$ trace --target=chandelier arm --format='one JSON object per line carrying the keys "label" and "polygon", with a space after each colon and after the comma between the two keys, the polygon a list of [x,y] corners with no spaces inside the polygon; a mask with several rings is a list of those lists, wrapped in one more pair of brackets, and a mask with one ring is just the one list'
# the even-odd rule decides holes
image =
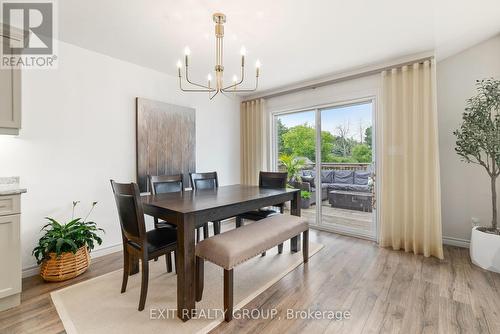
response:
{"label": "chandelier arm", "polygon": [[195,83],[189,80],[188,73],[188,66],[186,66],[185,74],[186,78],[186,80],[189,84],[199,87],[207,89],[211,89],[207,86]]}
{"label": "chandelier arm", "polygon": [[182,77],[179,76],[179,87],[181,91],[186,92],[206,92],[210,93],[212,92],[216,90],[214,89],[186,89],[182,87]]}
{"label": "chandelier arm", "polygon": [[256,81],[255,86],[253,89],[239,89],[227,90],[223,90],[224,92],[229,93],[247,92],[253,92],[257,90],[258,86],[258,77],[256,77]]}
{"label": "chandelier arm", "polygon": [[245,65],[241,66],[241,80],[238,82],[223,88],[222,90],[228,90],[228,89],[236,87],[243,83],[244,79],[244,66]]}
{"label": "chandelier arm", "polygon": [[217,90],[215,94],[211,96],[210,97],[210,92],[209,95],[209,99],[212,100],[220,91],[221,90]]}

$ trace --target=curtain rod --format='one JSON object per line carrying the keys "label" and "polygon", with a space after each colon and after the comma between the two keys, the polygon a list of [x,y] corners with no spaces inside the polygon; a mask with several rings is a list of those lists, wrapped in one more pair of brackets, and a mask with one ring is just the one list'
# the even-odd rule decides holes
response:
{"label": "curtain rod", "polygon": [[416,63],[423,63],[426,61],[434,59],[434,54],[410,60],[389,65],[380,66],[370,69],[362,69],[358,71],[345,74],[335,78],[327,79],[313,83],[306,84],[293,88],[278,90],[274,92],[270,91],[267,93],[263,92],[261,95],[257,94],[249,97],[241,102],[246,102],[257,99],[266,99],[294,93],[305,90],[314,89],[325,86],[355,79],[380,73],[384,71],[409,65]]}

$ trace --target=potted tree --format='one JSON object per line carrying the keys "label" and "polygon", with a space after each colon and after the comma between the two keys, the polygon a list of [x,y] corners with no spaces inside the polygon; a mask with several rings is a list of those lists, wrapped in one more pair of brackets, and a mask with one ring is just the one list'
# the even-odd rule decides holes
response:
{"label": "potted tree", "polygon": [[87,221],[97,202],[93,202],[90,210],[85,218],[74,218],[74,214],[75,208],[78,202],[73,202],[73,212],[71,220],[67,224],[62,224],[50,217],[45,218],[50,222],[41,228],[45,233],[39,240],[38,245],[34,248],[32,253],[40,266],[40,274],[43,279],[47,281],[61,281],[73,278],[81,274],[87,270],[90,264],[90,258],[89,253],[94,247],[94,243],[101,244],[103,240],[96,234],[99,232],[104,232],[104,230],[97,227],[95,222]]}
{"label": "potted tree", "polygon": [[459,129],[454,132],[457,138],[456,145],[456,152],[465,162],[480,165],[486,170],[490,178],[492,216],[491,227],[473,227],[471,236],[470,255],[473,263],[485,269],[500,273],[500,235],[497,225],[498,214],[497,209],[497,202],[496,181],[500,173],[500,80],[491,79],[477,80],[477,95],[467,100],[467,105],[463,114],[463,121]]}
{"label": "potted tree", "polygon": [[279,161],[286,170],[288,174],[288,183],[295,181],[300,182],[301,180],[300,172],[305,166],[305,159],[303,158],[297,157],[293,155],[282,154],[279,158]]}

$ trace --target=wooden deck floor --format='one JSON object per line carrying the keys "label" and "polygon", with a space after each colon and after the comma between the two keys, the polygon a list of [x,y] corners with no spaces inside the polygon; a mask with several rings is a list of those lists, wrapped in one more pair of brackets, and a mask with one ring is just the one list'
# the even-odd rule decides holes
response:
{"label": "wooden deck floor", "polygon": [[[367,232],[371,232],[373,228],[373,214],[370,212],[364,212],[360,211],[336,208],[332,208],[328,201],[323,201],[322,206],[322,222],[326,224],[334,224],[347,227],[354,228]],[[309,209],[302,209],[301,211],[303,216],[311,220],[314,220],[316,216],[316,206],[312,205]]]}

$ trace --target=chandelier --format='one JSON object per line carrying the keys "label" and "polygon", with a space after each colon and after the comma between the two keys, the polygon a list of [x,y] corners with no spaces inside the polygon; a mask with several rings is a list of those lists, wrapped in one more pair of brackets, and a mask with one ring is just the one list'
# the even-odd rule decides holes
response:
{"label": "chandelier", "polygon": [[260,62],[256,61],[256,74],[255,87],[251,89],[240,88],[244,80],[245,70],[245,56],[246,52],[243,46],[241,50],[241,77],[239,81],[235,74],[233,77],[232,85],[224,86],[223,78],[224,74],[223,57],[223,48],[224,24],[226,21],[226,16],[221,13],[216,13],[212,15],[215,23],[216,47],[215,83],[212,83],[212,78],[210,74],[208,74],[206,85],[193,82],[189,79],[189,60],[190,52],[189,47],[185,49],[184,65],[185,69],[185,80],[190,84],[192,88],[184,88],[182,84],[182,64],[180,60],[177,63],[179,82],[180,89],[185,92],[203,92],[208,93],[210,100],[214,98],[219,92],[222,94],[227,93],[252,92],[256,90],[258,86],[258,82],[260,66]]}

